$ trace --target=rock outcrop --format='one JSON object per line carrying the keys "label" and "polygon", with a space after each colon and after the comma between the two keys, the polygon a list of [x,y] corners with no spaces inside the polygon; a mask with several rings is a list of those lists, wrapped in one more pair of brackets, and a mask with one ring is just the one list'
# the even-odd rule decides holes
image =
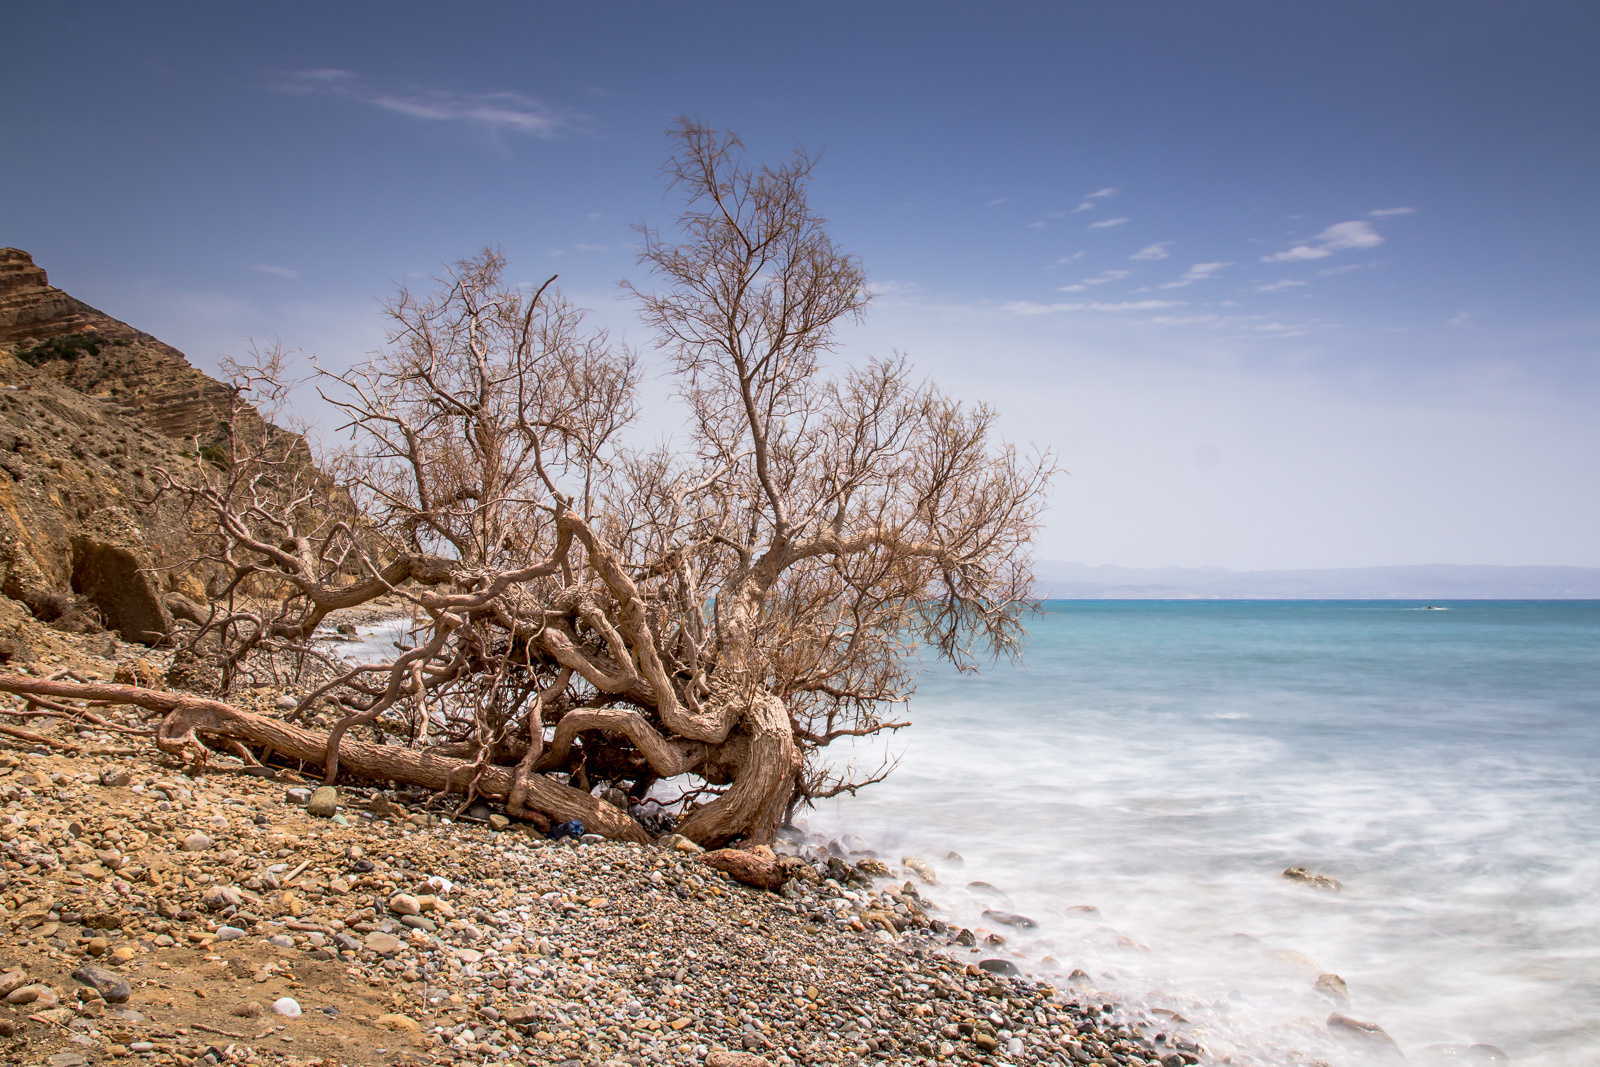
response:
{"label": "rock outcrop", "polygon": [[34,618],[69,631],[113,630],[125,640],[153,643],[172,631],[171,593],[192,602],[205,599],[206,568],[195,562],[205,527],[174,498],[158,498],[152,472],[160,466],[180,478],[192,478],[218,439],[229,410],[229,388],[190,365],[181,352],[49,285],[46,272],[20,249],[0,248],[0,593],[24,605]]}

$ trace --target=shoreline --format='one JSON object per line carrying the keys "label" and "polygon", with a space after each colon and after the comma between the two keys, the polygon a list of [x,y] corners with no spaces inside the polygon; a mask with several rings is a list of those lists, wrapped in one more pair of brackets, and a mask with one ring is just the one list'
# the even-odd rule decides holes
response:
{"label": "shoreline", "polygon": [[[744,1065],[899,1063],[1066,1064],[1091,1061],[1176,1067],[1200,1058],[1154,1041],[1159,1021],[1088,1001],[1020,974],[996,974],[953,958],[915,884],[874,877],[810,882],[817,908],[741,885],[677,849],[596,840],[548,842],[513,822],[504,831],[423,811],[423,795],[340,787],[340,808],[324,819],[299,804],[314,783],[288,771],[263,779],[219,764],[193,778],[153,748],[130,751],[121,735],[88,728],[72,738],[86,750],[73,755],[5,737],[0,745],[0,925],[1,1052],[16,1061],[76,1067],[104,1062],[305,1067],[366,1064]],[[892,934],[896,905],[922,917]],[[823,900],[849,917],[816,923]],[[60,742],[56,719],[37,731]],[[135,724],[112,708],[111,723]]]}
{"label": "shoreline", "polygon": [[[344,827],[283,800],[286,784],[217,772],[192,778],[139,758],[108,769],[92,758],[13,753],[2,782],[10,827],[42,820],[18,854],[41,862],[5,872],[3,893],[16,903],[0,964],[23,968],[36,998],[9,1011],[32,1061],[60,1052],[167,1063],[198,1059],[217,1033],[234,1038],[229,1062],[633,1063],[755,1063],[711,1054],[743,1051],[771,1063],[938,1062],[1072,1062],[1070,1045],[1034,1043],[1053,1027],[1085,1052],[1125,1039],[1099,1011],[1021,976],[996,975],[946,957],[937,941],[914,930],[896,937],[810,923],[782,896],[744,887],[669,847],[534,841],[523,831],[441,822],[386,799],[390,816],[340,809]],[[38,837],[65,816],[91,839],[123,826],[121,855],[96,871]],[[129,984],[128,1000],[108,1004],[71,974],[88,963]],[[267,1006],[282,994],[297,1000],[301,1018],[279,1017]]]}

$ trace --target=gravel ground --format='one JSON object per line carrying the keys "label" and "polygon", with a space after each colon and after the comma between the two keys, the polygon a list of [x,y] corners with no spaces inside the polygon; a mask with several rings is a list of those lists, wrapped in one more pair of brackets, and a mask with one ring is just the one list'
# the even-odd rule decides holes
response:
{"label": "gravel ground", "polygon": [[503,829],[423,811],[411,794],[345,790],[333,818],[313,817],[300,805],[310,785],[219,771],[190,778],[156,760],[0,751],[0,930],[9,1009],[0,1009],[0,1056],[58,1067],[122,1058],[160,1063],[368,1063],[695,1064],[936,1062],[1174,1064],[1202,1058],[1159,1034],[1159,1023],[952,959],[940,950],[965,932],[943,929],[911,881],[844,866],[808,866],[780,894],[750,889],[701,864],[687,841],[646,848],[596,840],[547,842],[515,824]]}

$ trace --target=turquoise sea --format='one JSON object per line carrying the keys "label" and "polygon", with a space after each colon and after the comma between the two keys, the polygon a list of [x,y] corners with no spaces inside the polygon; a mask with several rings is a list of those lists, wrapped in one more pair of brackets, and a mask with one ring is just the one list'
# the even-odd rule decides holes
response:
{"label": "turquoise sea", "polygon": [[[885,751],[902,761],[889,781],[806,814],[813,841],[932,861],[942,884],[928,891],[951,921],[1007,937],[996,953],[1060,982],[1080,968],[1098,990],[1180,1015],[1203,1046],[1238,1063],[1352,1062],[1322,1025],[1331,1010],[1381,1024],[1414,1062],[1474,1062],[1428,1046],[1495,1045],[1519,1065],[1595,1063],[1600,1049],[1600,602],[1573,602],[1398,602],[1049,602],[1031,624],[1024,660],[965,676],[930,667],[909,712],[916,725],[887,741],[837,753],[869,770]],[[1339,880],[1342,892],[1319,891],[1280,877],[1295,865]],[[985,907],[1026,914],[1040,925],[1022,931],[983,917]],[[1348,1006],[1312,988],[1324,972],[1348,983]]]}

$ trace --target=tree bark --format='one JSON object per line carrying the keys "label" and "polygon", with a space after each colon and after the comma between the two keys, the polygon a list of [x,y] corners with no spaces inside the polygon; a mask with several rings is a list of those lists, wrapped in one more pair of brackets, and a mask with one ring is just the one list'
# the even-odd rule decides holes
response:
{"label": "tree bark", "polygon": [[716,848],[739,836],[750,843],[769,844],[776,837],[795,776],[800,770],[801,758],[786,705],[775,696],[762,690],[752,694],[742,723],[749,735],[748,749],[737,768],[732,786],[721,797],[689,814],[677,831],[707,848]]}
{"label": "tree bark", "polygon": [[[628,813],[539,774],[524,774],[518,782],[517,768],[489,764],[481,767],[470,761],[439,755],[432,752],[344,739],[340,747],[340,765],[348,772],[362,778],[399,781],[441,791],[474,791],[485,797],[508,800],[518,784],[524,806],[562,821],[579,819],[587,831],[615,839],[647,844],[652,840]],[[160,750],[175,755],[204,755],[193,749],[201,735],[265,746],[294,759],[320,765],[327,751],[328,735],[232,707],[224,702],[124,685],[50,681],[0,673],[0,691],[127,704],[166,712],[155,739]]]}

